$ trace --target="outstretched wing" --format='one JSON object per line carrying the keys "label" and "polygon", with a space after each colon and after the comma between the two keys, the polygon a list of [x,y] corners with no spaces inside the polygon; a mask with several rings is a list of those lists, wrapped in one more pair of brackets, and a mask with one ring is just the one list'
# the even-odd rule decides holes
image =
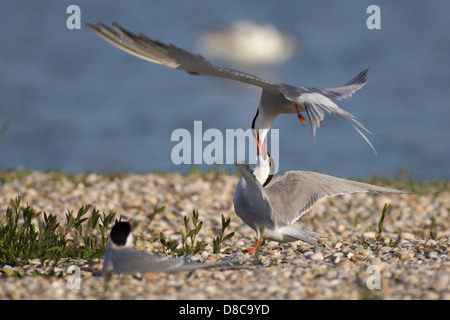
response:
{"label": "outstretched wing", "polygon": [[323,89],[321,88],[307,87],[303,86],[298,88],[300,93],[319,93],[327,97],[327,98],[340,100],[343,99],[347,99],[351,97],[353,93],[362,88],[366,84],[367,78],[368,69],[365,69],[352,79],[343,86],[334,88],[327,88]]}
{"label": "outstretched wing", "polygon": [[332,101],[329,99],[336,99],[338,100],[350,98],[354,92],[363,87],[366,82],[368,69],[366,69],[359,74],[342,87],[324,89],[309,87],[299,87],[283,84],[280,86],[280,90],[287,99],[305,107],[307,113],[310,121],[313,138],[315,138],[316,130],[322,123],[325,113],[332,113],[337,115],[345,120],[360,134],[376,154],[375,149],[367,137],[362,131],[370,133],[361,122],[357,121],[355,116],[348,112],[340,108]]}
{"label": "outstretched wing", "polygon": [[113,30],[100,23],[94,25],[87,24],[95,33],[113,45],[124,51],[141,59],[172,68],[185,71],[192,75],[202,75],[230,79],[257,86],[270,92],[276,93],[281,92],[289,101],[303,102],[311,122],[313,137],[324,116],[325,111],[339,115],[351,124],[361,135],[375,151],[370,142],[361,130],[368,131],[353,115],[339,108],[329,99],[345,99],[349,97],[366,83],[367,70],[363,71],[345,85],[340,87],[325,89],[309,87],[299,87],[277,84],[269,82],[251,74],[231,69],[216,67],[201,55],[191,53],[172,44],[167,45],[157,40],[151,39],[142,34],[136,35],[113,22]]}
{"label": "outstretched wing", "polygon": [[124,29],[116,23],[113,23],[114,30],[107,27],[99,22],[96,26],[89,24],[86,25],[98,35],[113,45],[124,51],[141,59],[172,68],[185,71],[192,75],[197,75],[210,76],[230,79],[254,85],[273,92],[279,92],[279,84],[271,83],[253,75],[240,71],[229,69],[216,67],[209,61],[199,54],[193,54],[172,44],[168,45],[156,40],[151,39],[142,34],[136,35]]}
{"label": "outstretched wing", "polygon": [[372,144],[366,136],[362,131],[363,130],[370,133],[361,122],[357,121],[355,116],[339,107],[333,102],[328,98],[318,93],[304,93],[301,97],[304,101],[305,108],[311,123],[311,127],[313,138],[315,137],[316,130],[322,123],[324,116],[325,112],[330,113],[334,113],[348,122],[363,138],[367,142],[376,155],[376,151]]}
{"label": "outstretched wing", "polygon": [[335,177],[314,172],[302,171],[289,171],[271,185],[265,188],[265,190],[271,201],[275,218],[276,225],[291,225],[311,209],[316,203],[325,198],[342,194],[362,192],[375,193],[389,193],[400,194],[409,192],[393,189]]}

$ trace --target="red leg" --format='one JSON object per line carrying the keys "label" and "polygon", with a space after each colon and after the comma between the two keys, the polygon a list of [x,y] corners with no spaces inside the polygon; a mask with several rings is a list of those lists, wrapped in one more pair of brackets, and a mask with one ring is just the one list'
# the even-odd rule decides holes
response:
{"label": "red leg", "polygon": [[305,125],[305,119],[306,119],[299,111],[299,106],[297,105],[295,105],[295,107],[297,111],[298,118],[301,122],[304,127]]}
{"label": "red leg", "polygon": [[252,254],[259,245],[261,246],[265,244],[265,240],[264,237],[261,243],[260,239],[257,240],[257,244],[255,246],[248,250],[244,250],[243,254]]}

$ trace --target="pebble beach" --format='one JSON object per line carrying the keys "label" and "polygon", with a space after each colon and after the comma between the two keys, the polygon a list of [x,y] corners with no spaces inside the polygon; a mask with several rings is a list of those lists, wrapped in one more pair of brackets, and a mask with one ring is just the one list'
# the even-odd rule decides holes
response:
{"label": "pebble beach", "polygon": [[[159,299],[226,300],[243,299],[286,300],[321,299],[429,299],[450,300],[450,182],[412,184],[405,181],[389,185],[382,180],[368,182],[415,192],[411,194],[393,195],[354,194],[332,197],[320,202],[296,224],[299,227],[329,236],[320,240],[320,249],[314,251],[312,246],[301,241],[285,244],[269,241],[254,255],[244,255],[243,250],[253,247],[255,233],[240,220],[233,210],[233,196],[239,175],[215,172],[203,174],[191,173],[185,175],[168,173],[68,174],[53,172],[29,172],[9,171],[0,173],[0,211],[1,223],[11,199],[20,196],[23,201],[38,210],[57,215],[63,221],[68,210],[76,212],[83,205],[90,204],[101,212],[115,212],[117,217],[132,219],[137,224],[134,231],[137,249],[163,254],[159,234],[179,241],[184,216],[190,217],[195,208],[204,226],[196,239],[208,244],[202,251],[187,258],[190,263],[207,262],[236,258],[239,262],[232,265],[173,274],[148,274],[133,276],[114,275],[107,280],[99,276],[103,261],[64,260],[52,269],[61,276],[47,276],[49,268],[36,259],[23,266],[0,265],[0,299]],[[214,254],[212,244],[221,231],[221,214],[232,220],[225,232],[235,232],[234,236],[222,244],[222,253]],[[65,271],[74,264],[80,267],[79,287],[68,285],[71,275]],[[383,224],[382,243],[376,240],[380,217],[385,203],[391,204]],[[166,208],[149,222],[149,217],[156,206]]]}

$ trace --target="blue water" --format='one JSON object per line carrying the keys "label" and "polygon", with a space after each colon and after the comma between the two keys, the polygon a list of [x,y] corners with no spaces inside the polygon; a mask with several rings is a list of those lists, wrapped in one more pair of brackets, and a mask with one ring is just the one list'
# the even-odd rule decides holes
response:
{"label": "blue water", "polygon": [[[9,1],[0,3],[0,129],[10,116],[9,125],[0,142],[0,169],[15,168],[77,172],[154,171],[187,172],[189,165],[173,165],[170,152],[177,142],[170,141],[171,133],[179,127],[192,131],[194,120],[203,120],[203,129],[249,128],[258,104],[260,92],[258,88],[225,80],[190,76],[185,73],[142,61],[120,51],[93,34],[83,23],[100,21],[107,24],[116,21],[128,29],[197,52],[196,41],[201,32],[243,18],[267,22],[298,37],[299,45],[296,55],[284,64],[262,69],[245,70],[272,81],[300,85],[327,87],[342,85],[363,69],[370,68],[367,85],[350,99],[339,102],[340,106],[355,115],[372,133],[369,137],[379,154],[374,154],[366,143],[346,122],[335,116],[327,116],[314,144],[309,126],[303,128],[294,114],[277,117],[273,127],[280,130],[280,170],[312,170],[343,177],[392,176],[405,169],[408,177],[424,180],[435,179],[450,179],[450,62],[449,1],[375,1],[381,8],[381,30],[369,30],[366,26],[367,8],[373,1],[212,1],[208,0],[186,1]],[[81,7],[82,30],[67,30],[66,25],[66,8],[73,3]],[[215,65],[233,67],[227,62],[214,60]],[[233,165],[224,165],[227,170],[234,170]]]}

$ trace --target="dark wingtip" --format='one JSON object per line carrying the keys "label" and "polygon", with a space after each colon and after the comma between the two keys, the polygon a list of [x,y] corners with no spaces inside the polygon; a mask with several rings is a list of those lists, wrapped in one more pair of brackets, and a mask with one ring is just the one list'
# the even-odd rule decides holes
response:
{"label": "dark wingtip", "polygon": [[366,83],[367,81],[367,77],[369,68],[366,68],[366,69],[362,71],[356,76],[348,82],[345,85],[345,86],[359,83]]}

